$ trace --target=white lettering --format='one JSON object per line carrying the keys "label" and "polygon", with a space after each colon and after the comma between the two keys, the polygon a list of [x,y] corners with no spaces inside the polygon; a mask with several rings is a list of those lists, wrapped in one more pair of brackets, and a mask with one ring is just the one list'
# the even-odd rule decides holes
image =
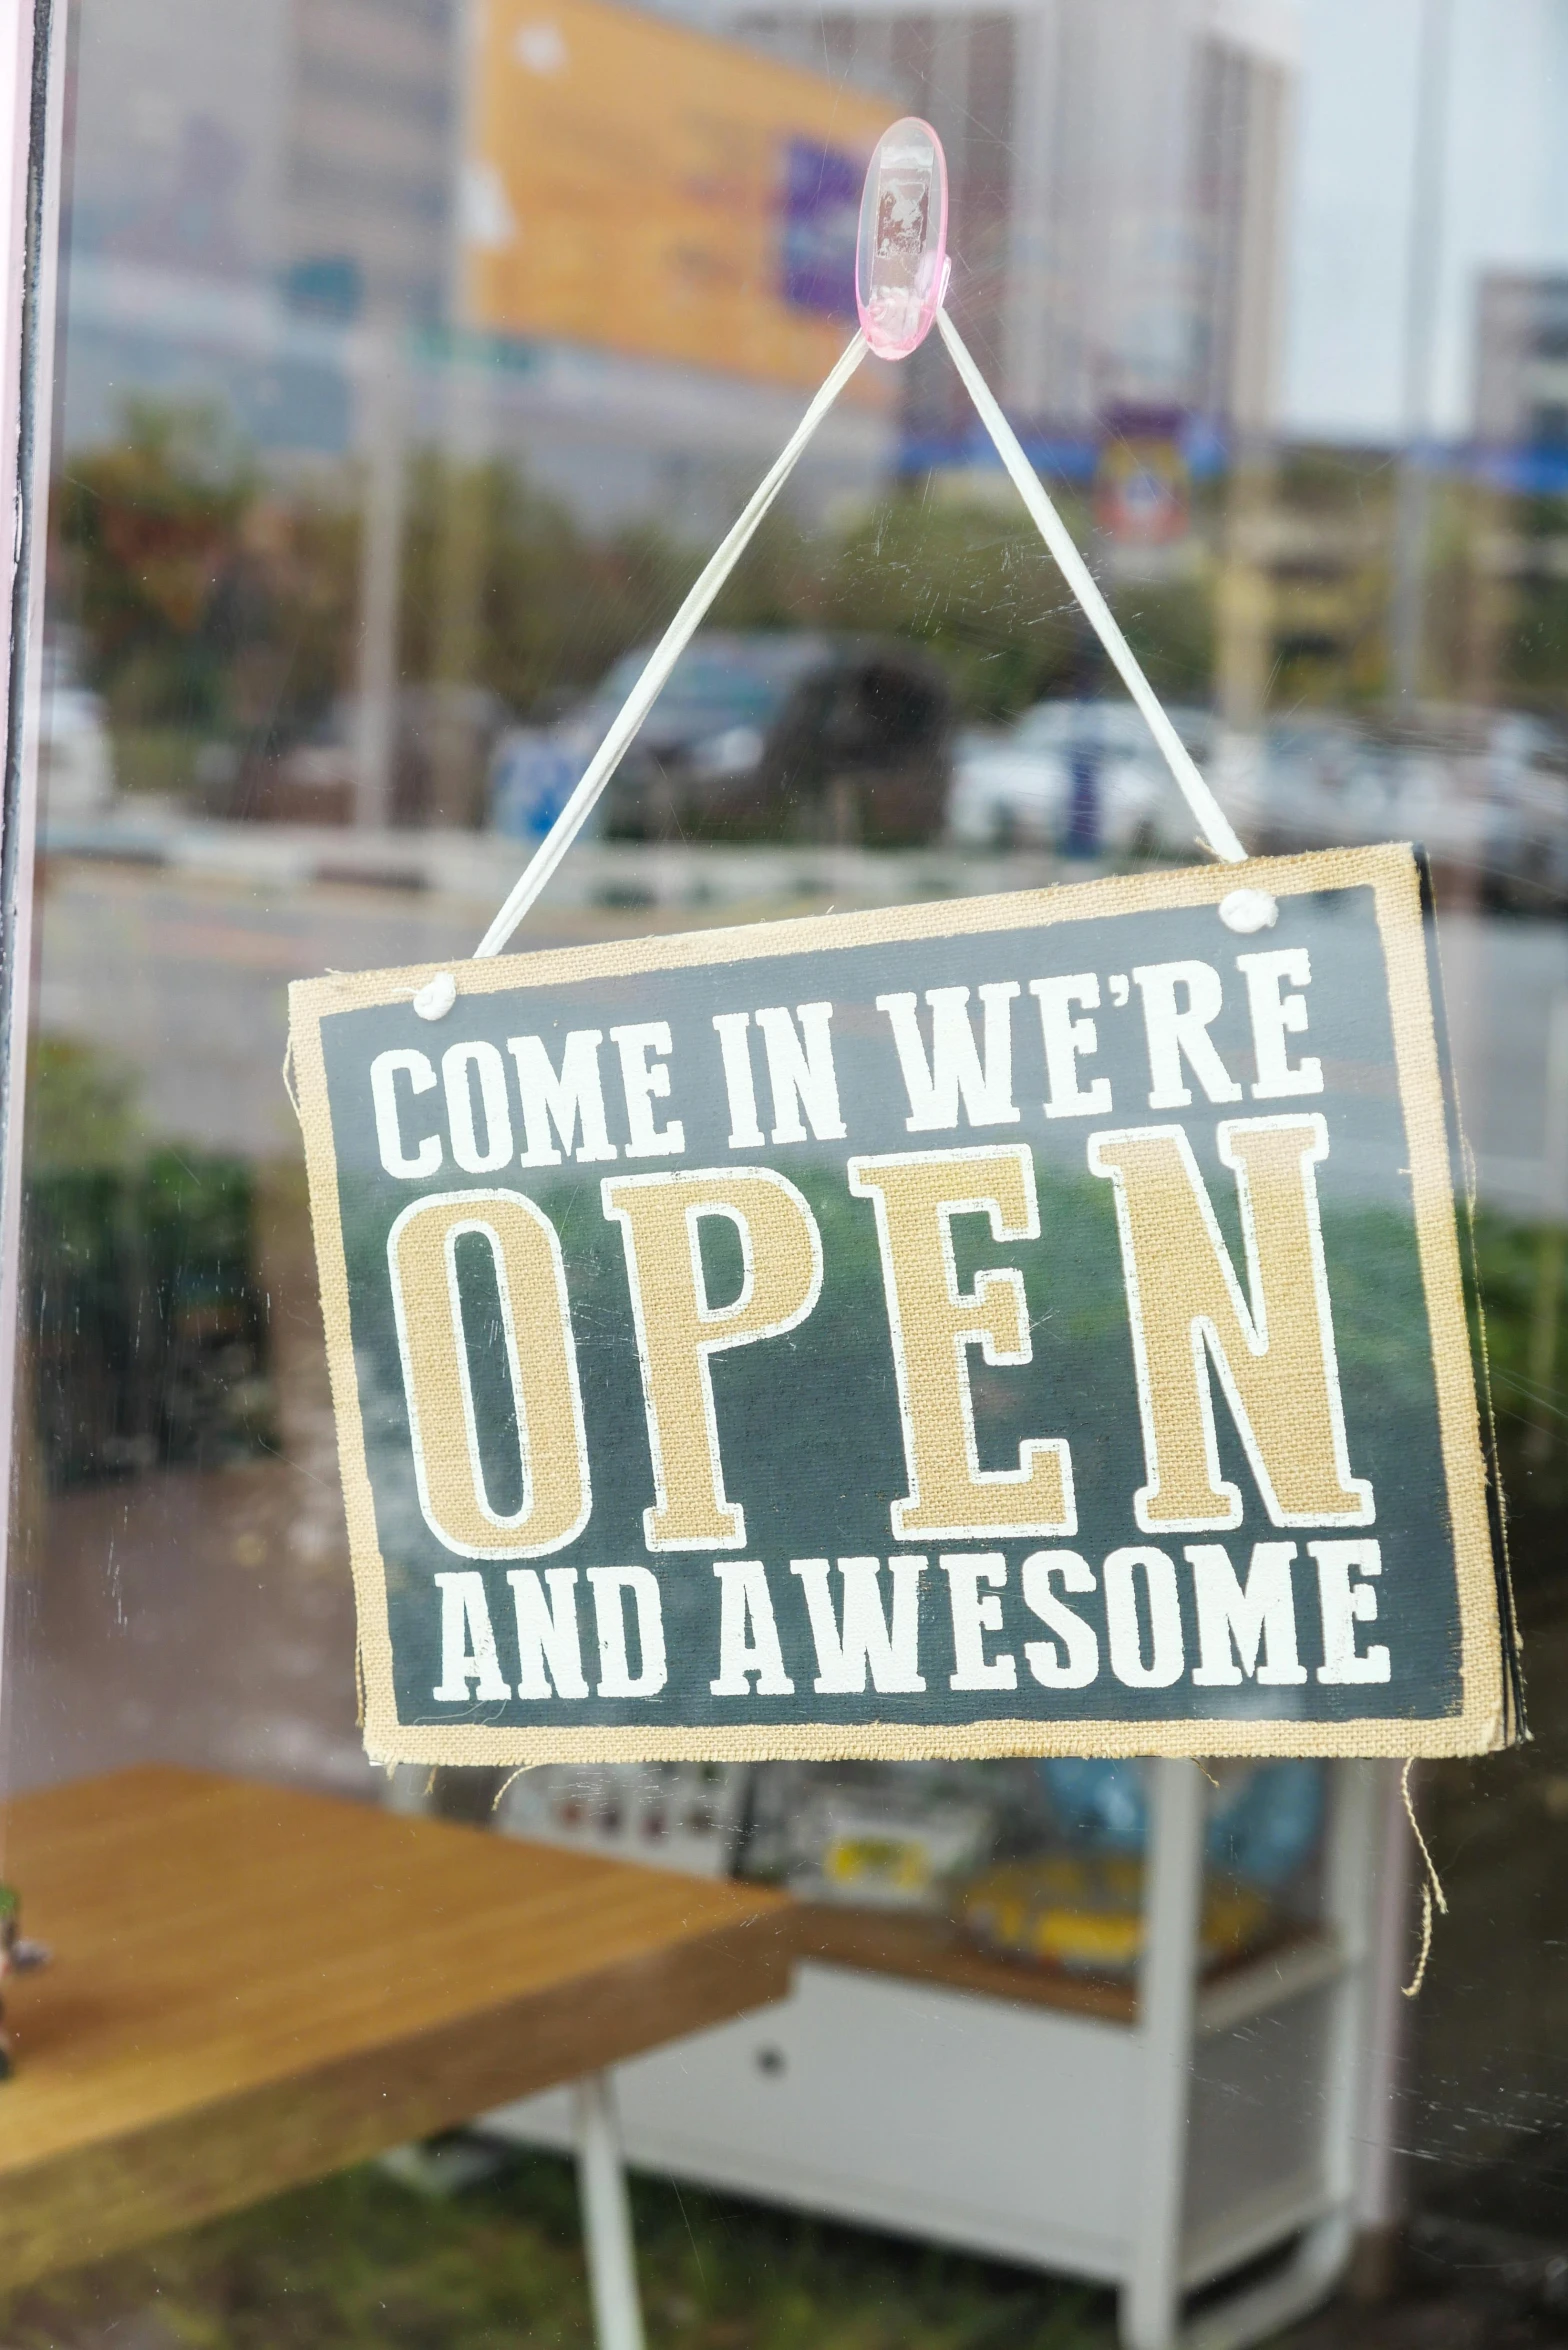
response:
{"label": "white lettering", "polygon": [[[506,1042],[515,1064],[527,1144],[519,1163],[524,1166],[560,1165],[563,1153],[584,1162],[614,1160],[619,1154],[608,1136],[598,1053],[602,1031],[569,1031],[564,1043],[559,1077],[554,1070],[544,1040],[538,1036],[511,1037]],[[551,1142],[552,1122],[562,1148],[558,1149]],[[580,1132],[580,1147],[573,1146]]]}
{"label": "white lettering", "polygon": [[1033,1678],[1046,1687],[1071,1689],[1087,1687],[1096,1679],[1099,1669],[1099,1643],[1093,1628],[1057,1598],[1052,1582],[1059,1577],[1063,1589],[1083,1595],[1096,1590],[1095,1574],[1081,1555],[1064,1550],[1034,1552],[1023,1561],[1021,1577],[1024,1602],[1054,1636],[1048,1641],[1025,1643],[1023,1652]]}
{"label": "white lettering", "polygon": [[1078,1059],[1098,1051],[1097,1025],[1092,1020],[1071,1018],[1071,1009],[1075,1004],[1094,1011],[1101,1003],[1098,979],[1092,973],[1031,981],[1029,991],[1038,1001],[1047,1069],[1049,1096],[1044,1108],[1047,1118],[1111,1113],[1113,1105],[1110,1083],[1102,1076],[1094,1079],[1086,1090],[1079,1086]]}
{"label": "white lettering", "polygon": [[1301,993],[1281,994],[1285,981],[1297,989],[1310,983],[1311,971],[1308,949],[1300,947],[1239,955],[1236,963],[1246,978],[1254,1039],[1257,1077],[1251,1092],[1260,1099],[1320,1093],[1324,1090],[1321,1060],[1310,1056],[1293,1066],[1287,1057],[1287,1035],[1304,1033],[1308,1026],[1307,1006]]}
{"label": "white lettering", "polygon": [[747,1697],[752,1694],[749,1676],[756,1673],[756,1695],[793,1695],[795,1685],[786,1673],[767,1577],[761,1561],[715,1561],[713,1570],[720,1583],[721,1599],[718,1676],[709,1683],[714,1696]]}
{"label": "white lettering", "polygon": [[433,1065],[424,1053],[406,1047],[382,1052],[371,1063],[370,1077],[373,1107],[381,1163],[388,1173],[403,1179],[429,1178],[439,1170],[442,1160],[442,1143],[435,1134],[423,1138],[412,1155],[407,1154],[402,1141],[395,1085],[398,1072],[408,1073],[411,1091],[417,1095],[435,1090],[437,1079]]}
{"label": "white lettering", "polygon": [[1201,1658],[1191,1677],[1195,1686],[1239,1686],[1245,1677],[1266,1685],[1298,1685],[1308,1680],[1298,1656],[1291,1564],[1297,1554],[1294,1543],[1256,1543],[1245,1586],[1240,1583],[1225,1546],[1217,1544],[1187,1546],[1184,1555],[1193,1569]]}
{"label": "white lettering", "polygon": [[[678,1155],[686,1149],[682,1122],[673,1119],[663,1129],[655,1125],[652,1106],[655,1099],[668,1099],[672,1087],[667,1058],[672,1050],[671,1031],[664,1021],[614,1027],[609,1033],[620,1054],[626,1102],[629,1136],[626,1154],[629,1158]],[[649,1055],[661,1056],[650,1063]]]}
{"label": "white lettering", "polygon": [[[486,1042],[464,1042],[449,1047],[441,1061],[452,1151],[458,1165],[470,1174],[491,1173],[512,1163],[513,1141],[504,1065],[497,1047]],[[481,1143],[476,1126],[473,1079],[477,1073],[485,1137]]]}
{"label": "white lettering", "polygon": [[[1131,976],[1142,992],[1151,1079],[1150,1108],[1165,1109],[1190,1106],[1193,1096],[1183,1080],[1182,1059],[1184,1053],[1211,1103],[1241,1100],[1241,1087],[1232,1080],[1207,1031],[1223,1006],[1223,988],[1218,972],[1209,964],[1193,959],[1135,968]],[[1178,991],[1184,991],[1186,1003],[1178,1008]]]}
{"label": "white lettering", "polygon": [[984,1059],[977,1048],[968,1012],[969,988],[953,987],[928,990],[924,999],[932,1012],[932,1050],[927,1064],[914,993],[879,995],[876,1006],[889,1016],[910,1106],[906,1125],[909,1132],[956,1129],[960,1096],[970,1125],[1018,1122],[1020,1114],[1012,1099],[1011,1002],[1020,992],[1016,982],[982,984],[978,991],[983,1008]]}
{"label": "white lettering", "polygon": [[[600,1658],[598,1694],[601,1698],[645,1698],[659,1694],[667,1682],[667,1665],[658,1580],[647,1567],[633,1566],[587,1569],[587,1580],[592,1587]],[[641,1671],[633,1677],[629,1661],[624,1600],[628,1594],[633,1600],[636,1619]]]}
{"label": "white lettering", "polygon": [[1331,1685],[1386,1683],[1391,1679],[1390,1652],[1384,1644],[1373,1644],[1362,1653],[1357,1646],[1357,1624],[1376,1621],[1379,1595],[1368,1580],[1352,1581],[1352,1574],[1374,1578],[1381,1574],[1380,1544],[1374,1539],[1312,1541],[1306,1546],[1316,1561],[1322,1622],[1324,1661],[1317,1670],[1318,1682]]}
{"label": "white lettering", "polygon": [[[1184,1667],[1184,1641],[1175,1565],[1167,1554],[1157,1549],[1132,1547],[1117,1550],[1106,1559],[1103,1574],[1110,1659],[1114,1674],[1124,1685],[1135,1688],[1165,1688],[1179,1679]],[[1150,1648],[1149,1662],[1144,1661],[1145,1607]],[[1139,1578],[1145,1594],[1145,1604],[1140,1605]]]}
{"label": "white lettering", "polygon": [[1004,1630],[1001,1600],[992,1593],[981,1596],[979,1585],[983,1582],[998,1588],[1006,1584],[1007,1570],[1002,1554],[994,1552],[968,1556],[941,1555],[939,1564],[948,1577],[956,1667],[948,1683],[953,1690],[1015,1689],[1017,1685],[1016,1660],[1009,1654],[987,1657],[986,1636]]}
{"label": "white lettering", "polygon": [[840,1109],[830,1031],[832,1004],[815,1003],[796,1007],[800,1030],[786,1007],[759,1008],[755,1016],[765,1044],[774,1118],[772,1140],[775,1144],[807,1140],[801,1114],[803,1110],[816,1140],[842,1139],[846,1132]]}
{"label": "white lettering", "polygon": [[919,1581],[928,1561],[922,1556],[898,1556],[887,1561],[892,1587],[891,1619],[884,1614],[879,1585],[881,1562],[875,1558],[844,1558],[837,1561],[844,1588],[842,1628],[834,1616],[827,1559],[792,1560],[791,1571],[803,1584],[819,1668],[814,1687],[820,1693],[865,1693],[868,1679],[877,1692],[921,1692],[927,1686],[918,1668]]}
{"label": "white lettering", "polygon": [[437,1573],[434,1580],[441,1593],[442,1635],[442,1674],[433,1694],[438,1703],[468,1703],[471,1682],[478,1700],[489,1702],[505,1701],[511,1694],[500,1673],[494,1632],[488,1609],[483,1576],[476,1570]]}
{"label": "white lettering", "polygon": [[554,1568],[543,1571],[525,1567],[507,1572],[513,1595],[519,1654],[518,1697],[530,1700],[548,1699],[552,1694],[571,1699],[586,1698],[588,1692],[582,1669],[575,1588],[578,1579],[576,1569]]}
{"label": "white lettering", "polygon": [[730,1149],[754,1149],[762,1147],[764,1138],[759,1126],[748,1036],[750,1013],[742,1012],[715,1015],[712,1024],[719,1037],[731,1123]]}

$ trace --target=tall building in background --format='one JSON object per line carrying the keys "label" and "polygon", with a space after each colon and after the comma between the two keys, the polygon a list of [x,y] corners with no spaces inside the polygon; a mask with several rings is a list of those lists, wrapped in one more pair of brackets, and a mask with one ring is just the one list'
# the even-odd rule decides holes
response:
{"label": "tall building in background", "polygon": [[[1160,414],[1255,432],[1271,418],[1280,199],[1293,71],[1294,0],[950,0],[917,12],[894,0],[826,12],[810,0],[340,0],[83,0],[78,47],[67,440],[112,435],[132,394],[211,398],[260,449],[335,459],[390,428],[372,393],[389,351],[405,373],[401,429],[464,454],[515,453],[592,522],[651,515],[708,534],[780,445],[849,329],[852,231],[864,153],[893,112],[927,114],[947,144],[953,180],[954,309],[1008,408],[1028,432],[1090,446],[1108,418]],[[892,382],[869,371],[824,430],[798,485],[807,510],[873,489],[902,460],[964,462],[970,422],[945,357],[932,345]]]}
{"label": "tall building in background", "polygon": [[270,324],[283,197],[283,131],[288,105],[289,0],[84,0],[77,22],[71,68],[72,168],[62,222],[69,255],[61,292],[69,307],[68,361],[59,376],[67,446],[121,432],[131,398],[210,399],[251,439],[271,438],[289,401]]}
{"label": "tall building in background", "polygon": [[1561,492],[1568,483],[1568,275],[1488,271],[1481,279],[1478,291],[1475,357],[1475,423],[1477,440],[1492,457],[1515,470],[1527,468],[1532,478],[1517,485]]}
{"label": "tall building in background", "polygon": [[291,301],[299,309],[435,320],[443,314],[452,253],[452,183],[458,140],[461,12],[456,0],[289,0],[288,104],[281,162],[282,279]]}
{"label": "tall building in background", "polygon": [[[955,273],[952,301],[1005,403],[1020,420],[1081,429],[1119,406],[1172,406],[1251,428],[1272,415],[1281,209],[1298,30],[1293,0],[958,0],[917,12],[891,0],[825,12],[813,0],[701,0],[733,32],[887,89],[897,102],[933,121],[947,148],[953,185]],[[941,402],[933,366],[921,387],[921,408]]]}

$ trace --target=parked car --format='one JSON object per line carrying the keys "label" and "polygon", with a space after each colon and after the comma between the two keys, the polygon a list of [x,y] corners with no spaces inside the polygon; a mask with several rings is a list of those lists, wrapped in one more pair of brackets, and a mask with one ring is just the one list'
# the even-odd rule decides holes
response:
{"label": "parked car", "polygon": [[39,705],[39,797],[44,817],[59,822],[99,815],[113,804],[116,788],[113,746],[102,699],[83,684],[79,669],[80,645],[73,631],[59,631],[44,647]]}
{"label": "parked car", "polygon": [[1521,907],[1568,904],[1568,750],[1552,729],[1526,714],[1458,712],[1394,735],[1335,715],[1303,715],[1270,727],[1259,744],[1249,838],[1260,849],[1283,851],[1395,838],[1419,842],[1439,869],[1468,874],[1484,903]]}
{"label": "parked car", "polygon": [[[606,835],[639,839],[790,837],[892,844],[926,841],[939,830],[948,785],[953,721],[951,697],[942,673],[928,657],[903,644],[806,632],[713,632],[700,633],[680,659],[607,789],[597,822]],[[542,838],[582,774],[647,661],[646,647],[619,660],[589,701],[550,727],[512,728],[499,740],[491,770],[492,823],[513,838]]]}
{"label": "parked car", "polygon": [[[1194,822],[1140,711],[1125,698],[1050,699],[1033,706],[1006,733],[968,735],[960,744],[948,806],[948,835],[956,844],[976,848],[1030,847],[1122,855],[1181,849],[1191,843]],[[1172,706],[1169,715],[1201,767],[1213,759],[1217,746],[1216,721],[1202,709]]]}
{"label": "parked car", "polygon": [[116,794],[113,746],[100,696],[80,686],[59,686],[43,695],[40,702],[39,775],[40,802],[48,818],[58,821],[100,815],[112,805]]}

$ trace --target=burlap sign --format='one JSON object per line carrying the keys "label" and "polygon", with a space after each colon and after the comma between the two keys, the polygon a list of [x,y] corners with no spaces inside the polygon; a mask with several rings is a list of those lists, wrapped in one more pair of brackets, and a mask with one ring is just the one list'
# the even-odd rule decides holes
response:
{"label": "burlap sign", "polygon": [[[1416,858],[1389,847],[1110,880],[1058,890],[457,963],[449,1010],[415,1010],[432,968],[311,979],[292,989],[292,1026],[358,1604],[368,1750],[379,1759],[493,1763],[687,1757],[1472,1752],[1501,1742],[1512,1723]],[[1237,886],[1270,894],[1278,920],[1249,934],[1220,911]]]}

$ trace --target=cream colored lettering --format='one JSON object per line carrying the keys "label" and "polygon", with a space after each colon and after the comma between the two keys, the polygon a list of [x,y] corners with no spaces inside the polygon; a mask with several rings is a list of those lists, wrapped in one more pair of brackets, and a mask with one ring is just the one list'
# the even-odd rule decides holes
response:
{"label": "cream colored lettering", "polygon": [[[644,1517],[646,1541],[653,1550],[745,1547],[745,1514],[726,1494],[710,1367],[714,1354],[787,1333],[810,1313],[821,1289],[821,1238],[807,1202],[793,1185],[770,1169],[732,1167],[676,1174],[604,1178],[601,1187],[604,1215],[621,1226],[641,1368],[656,1500]],[[700,1226],[705,1218],[721,1218],[734,1225],[742,1246],[743,1278],[739,1296],[724,1306],[711,1305],[701,1259]]]}
{"label": "cream colored lettering", "polygon": [[968,1290],[959,1287],[952,1233],[955,1216],[983,1214],[996,1241],[1039,1237],[1033,1157],[1025,1144],[849,1160],[850,1189],[875,1209],[910,1489],[890,1510],[894,1538],[1072,1534],[1076,1526],[1069,1448],[1065,1439],[1031,1439],[1020,1447],[1017,1468],[981,1468],[967,1356],[974,1346],[990,1366],[1020,1366],[1033,1360],[1023,1276],[1013,1267],[981,1270]]}
{"label": "cream colored lettering", "polygon": [[1213,1391],[1216,1381],[1226,1397],[1270,1520],[1279,1527],[1371,1524],[1375,1506],[1371,1485],[1351,1473],[1313,1167],[1329,1148],[1324,1119],[1313,1114],[1223,1122],[1217,1131],[1221,1161],[1236,1173],[1247,1271],[1243,1294],[1188,1138],[1179,1127],[1152,1127],[1090,1136],[1089,1169],[1114,1184],[1148,1479],[1133,1501],[1137,1524],[1148,1532],[1203,1532],[1233,1529],[1243,1521],[1242,1493],[1220,1473]]}
{"label": "cream colored lettering", "polygon": [[[511,1191],[473,1190],[417,1200],[395,1220],[388,1238],[388,1260],[419,1502],[427,1524],[447,1549],[471,1558],[528,1558],[561,1548],[584,1529],[591,1509],[590,1479],[577,1369],[560,1244],[551,1222],[531,1200]],[[490,1252],[499,1300],[502,1350],[509,1380],[523,1490],[520,1506],[509,1514],[496,1511],[486,1490],[456,1259],[457,1241],[471,1234]]]}

